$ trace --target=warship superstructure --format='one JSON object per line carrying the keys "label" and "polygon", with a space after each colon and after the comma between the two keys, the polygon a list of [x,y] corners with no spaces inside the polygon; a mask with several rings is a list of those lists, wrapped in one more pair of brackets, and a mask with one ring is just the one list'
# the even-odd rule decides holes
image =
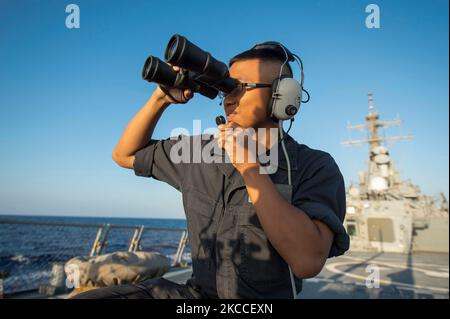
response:
{"label": "warship superstructure", "polygon": [[412,139],[412,135],[407,135],[386,137],[379,134],[380,129],[401,124],[400,119],[381,121],[373,106],[373,95],[369,92],[369,111],[364,124],[348,125],[348,129],[368,131],[367,139],[342,141],[343,145],[369,144],[369,151],[367,165],[367,170],[358,172],[359,183],[355,184],[350,184],[347,189],[347,211],[345,223],[346,228],[351,238],[350,251],[377,251],[403,253],[422,252],[430,252],[449,253],[449,222],[448,203],[445,195],[441,192],[439,201],[432,196],[422,194],[419,187],[406,180],[402,180],[386,145],[388,142]]}

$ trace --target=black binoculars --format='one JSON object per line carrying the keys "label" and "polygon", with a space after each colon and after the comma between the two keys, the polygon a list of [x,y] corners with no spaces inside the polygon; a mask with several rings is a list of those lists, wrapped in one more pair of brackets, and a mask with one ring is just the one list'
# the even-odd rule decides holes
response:
{"label": "black binoculars", "polygon": [[[194,92],[197,92],[211,99],[215,98],[219,92],[229,93],[238,85],[238,81],[230,77],[228,68],[226,64],[216,59],[209,53],[201,49],[181,35],[174,34],[169,41],[164,54],[165,62],[154,56],[149,56],[145,62],[142,72],[142,76],[144,80],[170,87],[185,89],[189,89]],[[182,72],[175,72],[168,63],[181,68]]]}

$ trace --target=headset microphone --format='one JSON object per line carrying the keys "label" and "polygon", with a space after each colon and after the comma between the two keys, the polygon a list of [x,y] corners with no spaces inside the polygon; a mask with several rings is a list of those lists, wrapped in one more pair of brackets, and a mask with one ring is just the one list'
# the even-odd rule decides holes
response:
{"label": "headset microphone", "polygon": [[220,115],[221,116],[217,116],[215,119],[217,126],[222,125],[220,124],[225,124],[226,122],[225,118],[224,117]]}

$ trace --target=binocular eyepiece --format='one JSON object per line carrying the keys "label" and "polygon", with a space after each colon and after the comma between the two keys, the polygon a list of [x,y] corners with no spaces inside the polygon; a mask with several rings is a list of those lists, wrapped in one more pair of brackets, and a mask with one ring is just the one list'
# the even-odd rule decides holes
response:
{"label": "binocular eyepiece", "polygon": [[[152,82],[166,86],[183,89],[190,89],[207,97],[213,99],[217,96],[219,92],[229,93],[237,86],[238,81],[230,77],[228,68],[225,63],[217,60],[209,53],[204,51],[181,35],[175,34],[169,41],[164,54],[165,62],[154,56],[149,56],[145,62],[142,72],[143,79]],[[169,64],[182,68],[183,72],[175,72]]]}

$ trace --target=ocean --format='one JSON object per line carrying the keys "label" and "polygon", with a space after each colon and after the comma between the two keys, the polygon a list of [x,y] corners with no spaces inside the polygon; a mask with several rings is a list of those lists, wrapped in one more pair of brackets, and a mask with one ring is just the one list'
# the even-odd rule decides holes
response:
{"label": "ocean", "polygon": [[[140,226],[144,226],[139,249],[143,251],[156,251],[170,258],[174,258],[182,232],[186,227],[186,220],[182,219],[122,218],[96,217],[35,216],[0,215],[0,275],[3,286],[3,295],[36,289],[41,285],[49,284],[53,264],[58,263],[63,264],[72,258],[78,256],[88,256],[95,240],[100,225],[111,224],[106,245],[103,249],[102,254],[118,251],[127,251],[135,231]],[[183,254],[185,261],[190,262],[190,254],[188,245]],[[151,227],[164,228],[164,230],[152,230]],[[136,228],[126,228],[126,226],[136,226]]]}

